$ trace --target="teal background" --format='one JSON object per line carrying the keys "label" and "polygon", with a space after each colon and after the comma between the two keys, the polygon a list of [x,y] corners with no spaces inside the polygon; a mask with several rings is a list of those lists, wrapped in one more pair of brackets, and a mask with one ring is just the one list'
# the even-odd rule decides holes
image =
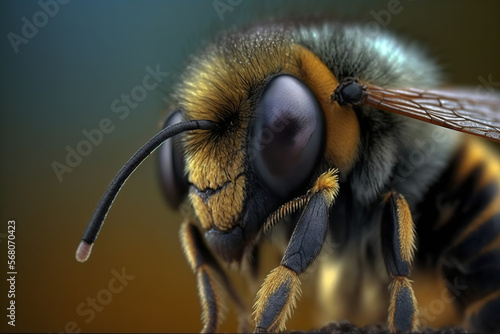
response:
{"label": "teal background", "polygon": [[[265,17],[292,12],[308,13],[317,12],[364,23],[375,20],[371,12],[387,9],[389,1],[279,1],[271,2],[244,0],[231,11],[225,12],[221,21],[211,1],[72,1],[59,7],[59,12],[26,44],[19,45],[19,53],[15,53],[7,37],[8,32],[20,34],[24,16],[30,20],[41,8],[37,1],[11,1],[0,1],[0,311],[0,330],[4,332],[61,332],[79,328],[82,332],[197,331],[201,328],[194,278],[181,252],[177,232],[182,218],[164,204],[157,179],[155,159],[147,160],[124,187],[110,213],[89,261],[83,265],[75,261],[74,254],[84,228],[98,200],[109,182],[120,167],[137,149],[158,131],[162,117],[166,113],[164,101],[190,55],[225,29],[258,21]],[[418,42],[443,68],[449,83],[476,87],[491,75],[494,82],[500,82],[500,34],[499,3],[494,1],[401,1],[402,12],[393,15],[386,28],[408,40]],[[116,127],[72,172],[63,175],[63,181],[59,182],[51,166],[54,161],[64,162],[67,144],[74,148],[84,137],[80,131],[94,129],[103,118],[110,118]],[[170,75],[159,88],[148,92],[147,98],[122,121],[111,110],[111,102],[141,83],[148,65],[153,68],[157,65]],[[6,241],[8,219],[16,219],[16,328],[6,326],[7,288],[4,276],[7,271]],[[77,312],[78,306],[89,298],[109,296],[111,271],[123,269],[134,278],[118,293],[111,293],[112,298],[91,321]],[[306,295],[288,328],[307,329],[313,326],[311,302]],[[234,331],[236,324],[234,313],[230,313],[223,330]]]}

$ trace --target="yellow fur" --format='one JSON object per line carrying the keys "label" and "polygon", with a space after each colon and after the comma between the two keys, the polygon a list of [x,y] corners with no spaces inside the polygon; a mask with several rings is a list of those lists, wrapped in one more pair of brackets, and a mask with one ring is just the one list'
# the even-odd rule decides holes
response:
{"label": "yellow fur", "polygon": [[416,235],[415,228],[409,207],[405,199],[401,194],[397,194],[396,200],[399,224],[399,236],[401,244],[401,258],[408,263],[412,262],[414,253],[416,248],[415,239]]}
{"label": "yellow fur", "polygon": [[311,194],[314,193],[321,192],[327,203],[329,207],[332,204],[339,191],[338,175],[337,174],[338,170],[334,169],[330,169],[319,176],[310,192]]}
{"label": "yellow fur", "polygon": [[254,306],[254,311],[253,315],[255,320],[256,325],[258,325],[261,319],[263,313],[268,304],[268,300],[270,296],[284,284],[289,284],[289,292],[287,300],[284,307],[271,326],[267,329],[271,332],[282,331],[286,330],[286,321],[291,316],[292,312],[295,308],[297,300],[301,294],[300,281],[296,273],[284,266],[279,266],[271,271],[271,272],[266,278],[261,288],[257,294],[256,300]]}

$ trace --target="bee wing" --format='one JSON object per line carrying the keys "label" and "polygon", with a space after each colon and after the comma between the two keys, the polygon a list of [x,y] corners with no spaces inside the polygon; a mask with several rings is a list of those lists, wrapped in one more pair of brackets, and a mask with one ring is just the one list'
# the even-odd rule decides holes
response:
{"label": "bee wing", "polygon": [[500,142],[500,92],[495,92],[487,95],[477,94],[474,89],[450,89],[424,90],[412,88],[404,89],[388,89],[369,84],[365,84],[366,89],[364,103],[368,104],[379,109],[403,115],[459,131],[483,137]]}

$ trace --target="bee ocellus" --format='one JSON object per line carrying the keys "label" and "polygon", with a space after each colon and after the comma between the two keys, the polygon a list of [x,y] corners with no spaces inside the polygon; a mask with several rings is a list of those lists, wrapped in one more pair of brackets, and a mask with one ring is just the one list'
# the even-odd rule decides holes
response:
{"label": "bee ocellus", "polygon": [[479,97],[472,89],[444,89],[439,70],[418,48],[408,46],[388,34],[367,29],[363,26],[325,22],[315,23],[310,21],[270,22],[227,33],[192,60],[172,94],[172,110],[166,120],[164,129],[134,155],[118,174],[99,203],[77,251],[77,260],[86,261],[107,213],[122,184],[144,158],[165,141],[160,149],[161,179],[170,205],[189,209],[180,233],[184,252],[197,280],[204,332],[216,332],[223,318],[227,298],[243,316],[250,314],[227,275],[225,263],[247,263],[256,270],[265,254],[258,250],[271,233],[287,240],[280,264],[268,274],[256,296],[249,326],[257,332],[285,330],[301,292],[301,275],[316,262],[317,289],[330,321],[348,319],[358,324],[385,321],[391,331],[416,331],[427,322],[419,312],[419,288],[427,277],[437,277],[436,298],[447,298],[460,317],[457,325],[483,333],[500,332],[500,159],[476,135],[500,141],[500,93]]}

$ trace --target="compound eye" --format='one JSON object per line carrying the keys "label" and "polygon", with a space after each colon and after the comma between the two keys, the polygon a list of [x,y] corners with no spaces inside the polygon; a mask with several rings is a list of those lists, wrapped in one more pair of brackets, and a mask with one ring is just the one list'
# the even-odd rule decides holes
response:
{"label": "compound eye", "polygon": [[[163,143],[159,149],[160,177],[163,190],[168,203],[174,208],[177,208],[184,199],[185,199],[188,192],[188,184],[187,177],[184,173],[185,167],[184,160],[178,138],[174,137],[167,140]],[[169,115],[166,120],[163,127],[164,128],[182,121],[182,116],[180,111],[176,110]]]}
{"label": "compound eye", "polygon": [[261,96],[257,105],[255,122],[252,131],[251,143],[249,157],[257,172],[271,190],[283,198],[289,196],[308,180],[319,159],[323,148],[324,128],[324,114],[313,92],[301,80],[289,75],[280,75],[270,81]]}

